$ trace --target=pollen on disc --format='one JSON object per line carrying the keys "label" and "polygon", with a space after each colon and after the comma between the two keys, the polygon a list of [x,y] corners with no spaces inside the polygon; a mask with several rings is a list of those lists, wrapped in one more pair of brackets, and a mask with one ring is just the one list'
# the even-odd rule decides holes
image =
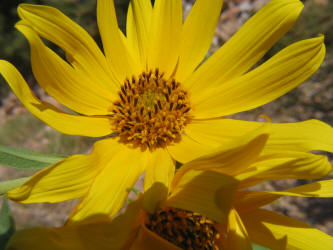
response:
{"label": "pollen on disc", "polygon": [[196,249],[211,250],[219,250],[218,242],[221,236],[215,226],[215,223],[204,216],[200,214],[175,208],[165,207],[160,209],[150,216],[146,224],[147,228],[166,240],[183,249],[192,250]]}
{"label": "pollen on disc", "polygon": [[191,118],[190,112],[191,108],[188,93],[184,90],[179,82],[172,78],[166,80],[163,73],[156,70],[142,73],[137,78],[133,76],[132,79],[126,79],[118,94],[119,98],[112,104],[112,124],[114,129],[119,135],[120,141],[127,144],[131,144],[135,147],[139,147],[143,150],[153,150],[157,148],[162,148],[179,141],[186,125],[190,122]]}

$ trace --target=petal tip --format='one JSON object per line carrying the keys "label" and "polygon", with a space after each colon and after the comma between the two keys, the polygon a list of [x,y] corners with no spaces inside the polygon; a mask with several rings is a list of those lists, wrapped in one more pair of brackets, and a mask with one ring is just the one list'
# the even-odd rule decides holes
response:
{"label": "petal tip", "polygon": [[30,8],[36,6],[32,4],[22,3],[23,4],[19,4],[17,8],[17,10],[19,14],[20,15],[22,11],[29,11],[29,9],[32,9]]}
{"label": "petal tip", "polygon": [[319,34],[318,33],[317,38],[323,43],[325,39],[325,35],[323,34]]}
{"label": "petal tip", "polygon": [[21,202],[25,200],[29,195],[31,191],[31,188],[28,186],[24,184],[7,192],[7,197],[11,200],[18,202]]}

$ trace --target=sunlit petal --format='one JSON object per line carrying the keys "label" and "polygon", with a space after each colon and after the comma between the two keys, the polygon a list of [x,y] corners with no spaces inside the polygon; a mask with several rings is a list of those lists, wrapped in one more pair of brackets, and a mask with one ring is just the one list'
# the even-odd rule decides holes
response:
{"label": "sunlit petal", "polygon": [[73,199],[80,198],[87,193],[95,178],[104,168],[112,158],[114,158],[121,147],[114,139],[108,139],[97,142],[92,152],[87,155],[76,155],[69,157],[62,161],[35,174],[25,183],[19,187],[8,192],[8,197],[13,200],[23,203],[58,202]]}
{"label": "sunlit petal", "polygon": [[241,217],[248,232],[250,240],[260,245],[273,249],[330,249],[333,244],[333,238],[317,229],[309,226],[292,218],[273,212],[264,210],[255,210],[254,212],[241,214]]}
{"label": "sunlit petal", "polygon": [[266,53],[294,24],[304,5],[299,0],[273,0],[268,3],[243,25],[240,30],[203,64],[199,68],[184,84],[194,92],[200,94],[203,88],[214,88],[233,78],[237,77],[245,73],[261,59]]}
{"label": "sunlit petal", "polygon": [[194,4],[189,14],[186,19],[183,27],[182,38],[180,45],[179,56],[179,63],[176,76],[179,81],[183,82],[195,69],[204,58],[211,44],[220,15],[221,10],[222,8],[223,0],[210,1],[204,0],[197,0]]}
{"label": "sunlit petal", "polygon": [[110,119],[107,117],[91,117],[69,114],[62,111],[50,104],[39,100],[32,92],[20,73],[17,70],[14,66],[6,61],[0,60],[0,73],[7,81],[13,91],[27,109],[35,116],[55,129],[66,134],[77,135],[81,135],[95,137],[105,136],[106,135],[112,133],[111,128]]}
{"label": "sunlit petal", "polygon": [[196,118],[204,118],[219,117],[228,115],[252,109],[267,103],[285,94],[309,78],[319,67],[323,61],[325,56],[324,36],[319,37],[297,42],[289,46],[281,51],[264,63],[248,73],[241,76],[222,83],[218,86],[214,88],[207,88],[198,92],[192,92],[192,101]]}
{"label": "sunlit petal", "polygon": [[129,192],[129,188],[133,187],[139,177],[144,171],[147,164],[147,156],[138,149],[133,149],[119,143],[120,147],[116,155],[106,163],[103,169],[94,179],[89,191],[74,209],[70,217],[70,221],[74,222],[82,220],[94,214],[103,214],[107,215],[111,218],[115,216],[123,206]]}

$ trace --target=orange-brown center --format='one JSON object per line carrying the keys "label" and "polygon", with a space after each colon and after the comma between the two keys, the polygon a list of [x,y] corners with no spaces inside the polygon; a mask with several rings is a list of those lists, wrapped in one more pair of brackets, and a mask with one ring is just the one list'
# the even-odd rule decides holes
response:
{"label": "orange-brown center", "polygon": [[209,250],[213,249],[215,250],[219,249],[217,242],[220,237],[220,235],[215,227],[214,222],[210,220],[205,216],[196,213],[174,208],[166,207],[159,210],[149,217],[146,227],[160,236],[165,239],[183,249],[191,250],[192,249],[198,249]]}
{"label": "orange-brown center", "polygon": [[114,131],[119,134],[120,142],[131,144],[135,147],[141,147],[142,150],[153,150],[157,148],[165,147],[175,142],[179,142],[183,131],[186,125],[190,122],[191,118],[190,112],[191,108],[187,92],[181,86],[181,84],[174,79],[165,79],[163,74],[157,68],[155,71],[143,72],[138,78],[126,79],[119,92],[119,99],[112,104],[112,122],[114,127]]}

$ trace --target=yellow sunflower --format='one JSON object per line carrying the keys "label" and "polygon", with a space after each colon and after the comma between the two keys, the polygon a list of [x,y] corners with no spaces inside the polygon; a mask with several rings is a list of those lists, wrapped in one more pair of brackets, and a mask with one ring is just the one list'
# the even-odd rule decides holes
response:
{"label": "yellow sunflower", "polygon": [[[202,62],[210,45],[221,10],[223,0],[210,1],[197,0],[184,23],[182,15],[182,0],[156,0],[153,7],[150,0],[132,0],[129,6],[126,37],[118,28],[113,0],[97,0],[97,21],[103,44],[104,54],[100,50],[92,38],[80,27],[56,9],[44,6],[23,4],[18,7],[18,13],[22,20],[17,23],[16,28],[21,31],[30,43],[32,70],[37,81],[45,91],[62,104],[77,113],[67,113],[35,97],[18,71],[8,62],[0,60],[0,71],[17,96],[31,113],[52,127],[66,134],[96,137],[111,136],[96,143],[91,153],[87,155],[75,155],[36,174],[24,184],[8,193],[8,198],[23,203],[56,202],[83,197],[72,219],[79,220],[93,213],[106,213],[112,217],[117,214],[128,194],[127,188],[132,187],[143,171],[147,180],[154,180],[171,175],[175,169],[175,161],[185,163],[219,146],[227,146],[229,141],[263,125],[259,122],[250,122],[228,119],[224,116],[258,107],[284,94],[311,76],[321,64],[325,54],[324,37],[320,36],[292,44],[258,67],[250,71],[279,38],[290,29],[295,22],[303,6],[299,0],[273,0],[252,17],[235,35],[207,60]],[[273,149],[298,149],[305,152],[316,150],[333,151],[333,129],[320,121],[310,121],[288,124],[272,124],[272,133],[267,145]],[[66,54],[66,61],[45,45],[42,38],[48,40],[62,48]],[[153,181],[146,181],[145,190],[149,189]]]}
{"label": "yellow sunflower", "polygon": [[292,218],[260,208],[284,196],[319,197],[333,197],[333,179],[315,182],[278,192],[264,191],[249,191],[248,188],[261,182],[273,179],[316,178],[324,176],[332,170],[331,165],[326,157],[298,151],[267,150],[265,147],[268,137],[262,130],[245,137],[230,145],[230,150],[217,151],[184,164],[176,174],[169,179],[170,186],[165,186],[165,182],[156,182],[135,201],[129,204],[125,212],[111,221],[100,214],[93,214],[84,220],[58,228],[37,228],[27,229],[16,233],[9,243],[8,249],[26,250],[47,249],[53,250],[66,249],[78,250],[137,249],[143,250],[150,249],[168,250],[177,249],[225,249],[230,250],[251,249],[252,242],[271,249],[331,249],[333,245],[333,237]]}

